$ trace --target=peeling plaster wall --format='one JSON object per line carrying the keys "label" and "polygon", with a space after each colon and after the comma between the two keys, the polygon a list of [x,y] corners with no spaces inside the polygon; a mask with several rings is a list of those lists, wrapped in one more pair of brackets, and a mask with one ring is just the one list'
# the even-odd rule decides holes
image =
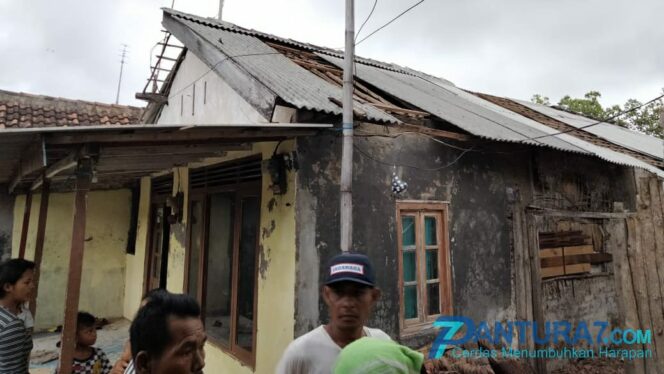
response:
{"label": "peeling plaster wall", "polygon": [[183,191],[185,204],[182,222],[171,225],[170,230],[167,277],[166,286],[168,291],[176,293],[184,293],[185,266],[186,230],[188,219],[188,198],[189,192],[188,185],[189,179],[188,168],[184,167],[173,169],[173,195]]}
{"label": "peeling plaster wall", "polygon": [[7,260],[11,257],[12,238],[14,211],[14,200],[13,196],[6,194],[0,194],[0,262]]}
{"label": "peeling plaster wall", "polygon": [[[86,239],[83,263],[82,282],[79,308],[94,314],[98,317],[113,318],[125,315],[124,306],[126,257],[125,252],[128,236],[131,199],[131,192],[127,190],[89,192],[87,206]],[[45,239],[35,325],[36,330],[53,327],[62,323],[69,262],[73,219],[74,193],[52,193],[49,198],[49,207],[45,235]],[[36,233],[40,195],[35,195],[32,202],[31,219],[25,258],[32,260],[34,256]],[[14,222],[14,233],[13,256],[17,256],[22,222]],[[25,195],[16,197],[14,215],[22,217],[25,203]]]}
{"label": "peeling plaster wall", "polygon": [[[454,312],[477,320],[510,318],[514,315],[511,293],[511,272],[510,225],[508,219],[507,187],[528,191],[528,165],[518,156],[469,152],[453,165],[435,172],[398,166],[397,171],[410,187],[399,199],[408,200],[433,200],[449,202],[449,235],[452,268]],[[384,294],[369,325],[379,327],[395,338],[399,332],[399,308],[396,217],[396,202],[390,191],[392,164],[416,166],[420,168],[439,168],[453,162],[461,153],[423,137],[410,135],[400,137],[395,140],[383,138],[356,138],[356,144],[361,150],[387,165],[380,164],[355,151],[353,179],[354,222],[353,248],[368,254],[376,267],[377,281]],[[298,262],[296,335],[300,335],[314,326],[327,321],[327,311],[318,294],[327,260],[339,252],[339,211],[340,137],[319,136],[298,140],[298,153],[301,169],[298,175]],[[416,346],[431,336],[424,334],[405,343]],[[307,305],[319,305],[316,311]],[[318,268],[318,273],[311,273],[311,268]]]}

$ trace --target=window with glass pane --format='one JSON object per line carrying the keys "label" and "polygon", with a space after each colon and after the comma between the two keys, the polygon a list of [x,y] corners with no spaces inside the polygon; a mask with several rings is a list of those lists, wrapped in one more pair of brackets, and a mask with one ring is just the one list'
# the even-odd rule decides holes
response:
{"label": "window with glass pane", "polygon": [[209,199],[209,221],[207,259],[207,284],[205,296],[205,326],[207,334],[210,338],[227,346],[230,341],[232,286],[233,244],[233,223],[234,195],[225,193],[211,195]]}
{"label": "window with glass pane", "polygon": [[248,197],[241,200],[242,210],[242,222],[240,234],[239,260],[240,270],[238,280],[237,319],[236,323],[237,329],[236,343],[241,347],[249,351],[253,350],[253,332],[255,320],[254,311],[255,286],[256,278],[255,272],[253,271],[256,267],[256,250],[258,237],[259,213],[259,205],[258,198],[254,197]]}
{"label": "window with glass pane", "polygon": [[446,277],[450,269],[440,269],[440,263],[446,264],[447,252],[441,237],[443,221],[446,208],[443,203],[429,205],[421,203],[405,203],[398,203],[401,228],[399,246],[399,262],[401,274],[401,298],[403,315],[402,326],[410,331],[414,328],[428,328],[432,320],[445,311],[451,312],[451,301],[443,298],[449,298],[451,290]]}
{"label": "window with glass pane", "polygon": [[214,166],[191,170],[189,174],[191,190],[190,215],[189,223],[190,241],[187,251],[189,269],[187,293],[197,297],[201,305],[205,329],[210,342],[241,361],[244,365],[255,366],[256,341],[255,337],[257,316],[255,315],[258,253],[260,222],[260,207],[261,185],[260,160],[255,156],[242,161],[238,160]]}
{"label": "window with glass pane", "polygon": [[252,363],[256,343],[254,337],[256,318],[254,311],[256,300],[255,289],[256,285],[257,253],[260,224],[260,200],[258,196],[249,196],[248,192],[231,191],[208,193],[204,198],[198,197],[192,200],[190,211],[190,242],[188,250],[189,262],[188,286],[187,293],[198,298],[201,305],[206,332],[211,342],[220,346],[246,363]]}
{"label": "window with glass pane", "polygon": [[416,234],[416,216],[402,216],[402,272],[403,286],[404,308],[404,319],[413,319],[418,317],[417,272]]}

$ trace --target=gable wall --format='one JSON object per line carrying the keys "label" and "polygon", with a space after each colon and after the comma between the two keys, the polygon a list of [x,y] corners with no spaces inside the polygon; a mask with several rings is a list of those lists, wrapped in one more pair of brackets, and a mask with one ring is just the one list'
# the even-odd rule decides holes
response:
{"label": "gable wall", "polygon": [[168,104],[163,107],[162,112],[157,121],[158,124],[246,124],[265,123],[269,122],[251,106],[214,72],[193,53],[188,52],[174,79]]}

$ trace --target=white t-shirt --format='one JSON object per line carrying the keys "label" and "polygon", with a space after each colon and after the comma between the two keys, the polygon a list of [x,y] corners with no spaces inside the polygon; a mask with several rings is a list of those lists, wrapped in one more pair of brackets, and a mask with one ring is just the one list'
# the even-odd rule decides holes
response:
{"label": "white t-shirt", "polygon": [[[291,342],[284,353],[276,369],[276,374],[331,374],[336,360],[341,351],[341,347],[336,344],[323,326],[319,327]],[[364,327],[364,331],[366,336],[384,340],[392,340],[389,336],[381,330]]]}

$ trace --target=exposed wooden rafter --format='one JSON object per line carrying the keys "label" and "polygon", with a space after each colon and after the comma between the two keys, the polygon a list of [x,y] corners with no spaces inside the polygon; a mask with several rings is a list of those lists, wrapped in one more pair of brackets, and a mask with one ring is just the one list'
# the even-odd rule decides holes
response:
{"label": "exposed wooden rafter", "polygon": [[40,187],[43,183],[45,179],[50,179],[60,173],[73,168],[77,165],[80,159],[84,157],[89,157],[98,154],[98,147],[89,145],[85,145],[69,153],[65,158],[61,159],[48,167],[41,176],[38,177],[32,184],[30,190],[33,191]]}
{"label": "exposed wooden rafter", "polygon": [[20,184],[24,177],[40,170],[47,165],[45,150],[45,144],[43,138],[40,138],[40,140],[31,144],[21,155],[20,161],[14,174],[14,177],[9,185],[9,193],[13,193],[16,187]]}

